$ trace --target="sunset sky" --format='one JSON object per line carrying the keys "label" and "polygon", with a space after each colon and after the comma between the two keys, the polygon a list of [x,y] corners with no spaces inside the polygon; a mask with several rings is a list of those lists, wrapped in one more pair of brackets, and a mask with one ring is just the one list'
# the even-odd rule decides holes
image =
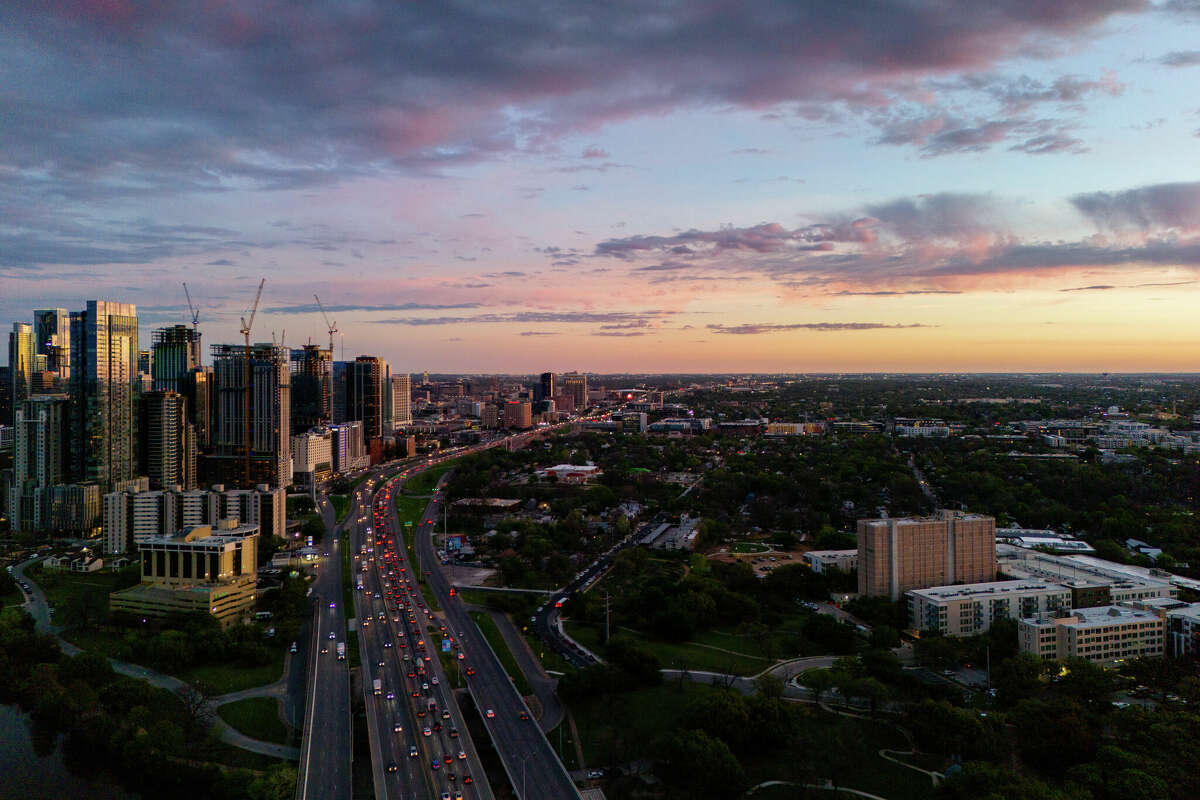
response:
{"label": "sunset sky", "polygon": [[261,276],[267,282],[253,338],[328,341],[312,295],[318,293],[343,332],[345,355],[380,354],[398,371],[1106,371],[1200,371],[1200,0],[947,0],[803,2],[324,2],[47,0],[0,9],[0,324],[30,320],[35,307],[81,308],[88,298],[136,302],[144,329],[189,321],[182,280],[199,306],[205,343],[232,342]]}

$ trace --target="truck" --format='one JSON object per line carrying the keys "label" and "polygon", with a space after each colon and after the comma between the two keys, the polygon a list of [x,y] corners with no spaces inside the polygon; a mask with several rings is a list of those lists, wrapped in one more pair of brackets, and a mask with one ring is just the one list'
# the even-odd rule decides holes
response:
{"label": "truck", "polygon": [[382,694],[382,682],[380,678],[375,678],[373,681],[373,693],[378,696]]}
{"label": "truck", "polygon": [[337,642],[336,648],[337,660],[344,661],[346,657],[346,647],[344,642]]}
{"label": "truck", "polygon": [[364,590],[364,580],[361,574],[357,578],[356,588],[359,592]]}

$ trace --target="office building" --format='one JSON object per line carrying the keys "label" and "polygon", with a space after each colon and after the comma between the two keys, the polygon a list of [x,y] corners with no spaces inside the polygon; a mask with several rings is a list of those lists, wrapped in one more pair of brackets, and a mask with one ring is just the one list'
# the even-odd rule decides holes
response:
{"label": "office building", "polygon": [[368,467],[370,462],[363,433],[363,424],[357,420],[329,426],[332,442],[333,472],[341,474],[349,473]]}
{"label": "office building", "polygon": [[332,420],[335,424],[350,421],[346,402],[347,398],[349,374],[349,363],[344,361],[334,361],[332,367],[331,397],[332,413]]}
{"label": "office building", "polygon": [[292,436],[293,483],[299,488],[310,488],[315,484],[327,479],[333,474],[333,448],[331,431],[326,428],[318,428]]}
{"label": "office building", "polygon": [[1114,605],[1078,609],[1067,615],[1044,614],[1034,618],[1022,619],[1018,622],[1018,639],[1021,652],[1036,655],[1048,661],[1059,661],[1071,658],[1083,658],[1109,668],[1129,659],[1164,656],[1165,649],[1165,619],[1154,612]]}
{"label": "office building", "polygon": [[177,485],[190,490],[196,485],[197,452],[195,431],[188,418],[186,398],[175,391],[154,391],[142,396],[141,407],[142,424],[139,437],[145,474],[149,479],[151,489],[160,489]]}
{"label": "office building", "polygon": [[813,573],[822,574],[835,571],[850,572],[858,568],[858,550],[815,550],[803,553],[803,561]]}
{"label": "office building", "polygon": [[887,596],[896,602],[909,590],[961,583],[981,583],[994,581],[996,574],[995,520],[991,517],[942,509],[935,517],[867,519],[859,520],[857,530],[859,560],[858,579],[859,594],[866,596]]}
{"label": "office building", "polygon": [[[347,420],[363,422],[364,437],[368,442],[383,435],[384,431],[385,383],[390,396],[390,371],[386,362],[377,357],[364,355],[347,364],[346,401]],[[392,417],[389,410],[388,418]]]}
{"label": "office building", "polygon": [[154,330],[152,334],[152,347],[151,370],[153,390],[183,393],[185,388],[188,374],[201,365],[201,337],[199,331],[184,325],[175,325],[170,327]]}
{"label": "office building", "polygon": [[13,390],[10,367],[6,366],[0,366],[0,425],[11,427],[13,416],[12,391]]}
{"label": "office building", "polygon": [[1180,590],[1172,581],[1172,576],[1165,573],[1154,574],[1148,569],[1119,564],[1084,555],[1057,555],[1006,544],[997,544],[998,567],[1006,575],[1017,579],[1038,578],[1063,584],[1072,590],[1072,607],[1076,609],[1137,601],[1149,599],[1178,597]]}
{"label": "office building", "polygon": [[88,301],[85,311],[70,313],[71,366],[70,370],[72,473],[75,481],[97,483],[102,493],[137,477],[137,418],[135,406],[139,383],[137,367],[138,349],[138,325],[136,305],[103,301]]}
{"label": "office building", "polygon": [[43,369],[54,377],[45,382],[53,385],[50,391],[65,391],[70,377],[70,324],[68,312],[64,309],[41,309],[34,311],[34,333],[36,354],[45,356],[46,362]]}
{"label": "office building", "polygon": [[500,423],[500,412],[499,407],[490,403],[482,405],[480,419],[482,428],[491,429],[498,428]]}
{"label": "office building", "polygon": [[503,407],[503,418],[502,423],[504,428],[525,430],[532,427],[532,414],[530,402],[514,401],[507,401]]}
{"label": "office building", "polygon": [[9,488],[7,513],[13,532],[49,530],[49,493],[52,487],[66,483],[67,465],[66,433],[69,410],[68,398],[64,395],[43,395],[30,398],[19,405],[15,412],[13,450],[13,477]]}
{"label": "office building", "polygon": [[189,371],[184,377],[181,393],[185,397],[190,421],[194,427],[197,452],[208,453],[211,449],[213,440],[215,399],[215,386],[214,375],[211,367],[199,366]]}
{"label": "office building", "polygon": [[[245,348],[239,345],[214,345],[212,349],[217,401],[212,455],[206,458],[208,482],[230,483],[246,487],[264,483],[272,487],[289,485],[292,471],[290,450],[291,422],[289,355],[286,347],[259,342],[251,347],[248,387]],[[249,474],[245,462],[246,410],[247,392],[249,396]]]}
{"label": "office building", "polygon": [[537,383],[534,387],[534,393],[533,398],[535,402],[541,402],[553,399],[556,395],[555,388],[555,377],[553,372],[547,372],[540,375]]}
{"label": "office building", "polygon": [[110,594],[110,607],[113,613],[137,616],[167,617],[179,614],[209,613],[226,626],[247,618],[254,607],[256,595],[258,529],[252,525],[238,525],[234,520],[225,520],[214,526],[205,525],[188,528],[173,536],[150,537],[138,543],[138,554],[141,567],[141,582],[136,586]]}
{"label": "office building", "polygon": [[9,367],[10,389],[9,393],[11,406],[14,411],[33,395],[35,362],[35,344],[33,327],[26,323],[13,323],[12,330],[9,335],[8,359]]}
{"label": "office building", "polygon": [[409,425],[413,423],[411,397],[411,377],[407,374],[395,375],[391,376],[393,418],[393,427],[397,428]]}
{"label": "office building", "polygon": [[560,376],[562,388],[561,393],[572,398],[575,410],[583,410],[589,405],[587,375],[578,373],[568,373]]}
{"label": "office building", "polygon": [[1039,581],[1024,580],[991,582],[936,587],[912,590],[906,593],[911,628],[918,631],[935,631],[945,636],[974,636],[989,630],[994,621],[1000,619],[1014,620],[1071,610],[1071,590],[1063,585]]}
{"label": "office building", "polygon": [[290,352],[292,391],[292,431],[297,434],[328,424],[333,421],[333,364],[331,351],[309,344]]}

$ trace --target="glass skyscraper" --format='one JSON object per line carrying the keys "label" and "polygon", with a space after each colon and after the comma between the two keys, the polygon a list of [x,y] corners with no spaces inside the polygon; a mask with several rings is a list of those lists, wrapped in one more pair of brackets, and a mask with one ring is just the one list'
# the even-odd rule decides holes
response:
{"label": "glass skyscraper", "polygon": [[138,323],[136,305],[103,301],[87,301],[86,310],[70,314],[71,362],[70,391],[72,402],[71,425],[71,462],[73,476],[77,482],[97,482],[103,494],[116,485],[137,477],[136,416],[135,402],[138,385]]}

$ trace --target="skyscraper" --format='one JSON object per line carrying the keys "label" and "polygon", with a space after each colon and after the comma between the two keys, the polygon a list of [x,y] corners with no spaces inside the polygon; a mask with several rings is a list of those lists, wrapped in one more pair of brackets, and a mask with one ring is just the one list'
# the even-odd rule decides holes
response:
{"label": "skyscraper", "polygon": [[348,363],[344,361],[335,361],[332,367],[331,396],[332,419],[335,424],[345,422],[350,419],[347,414],[347,388],[349,369]]}
{"label": "skyscraper", "polygon": [[378,357],[363,355],[348,363],[346,405],[347,420],[358,420],[363,422],[364,436],[368,442],[383,435],[384,431],[384,381],[390,382],[389,369],[387,363]]}
{"label": "skyscraper", "polygon": [[[260,342],[252,346],[250,356],[250,384],[246,386],[245,349],[242,345],[212,345],[213,367],[216,390],[216,419],[213,440],[213,454],[206,459],[207,482],[229,483],[247,488],[263,483],[272,487],[287,486],[291,481],[291,458],[290,451],[291,417],[289,355],[287,348]],[[245,401],[247,389],[250,395],[250,475],[245,475],[244,462]]]}
{"label": "skyscraper", "polygon": [[8,514],[13,531],[41,531],[48,526],[48,511],[49,491],[53,486],[65,483],[67,464],[66,433],[68,413],[68,401],[66,395],[41,395],[28,399],[15,408],[15,432],[13,452],[13,480],[10,486]]}
{"label": "skyscraper", "polygon": [[36,353],[47,356],[47,371],[55,373],[58,381],[65,387],[70,375],[70,324],[68,312],[64,309],[43,309],[34,311],[34,329]]}
{"label": "skyscraper", "polygon": [[175,391],[157,391],[143,395],[141,407],[142,417],[141,436],[143,460],[151,489],[163,489],[177,485],[186,490],[194,488],[196,483],[196,458],[195,431],[188,419],[186,399]]}
{"label": "skyscraper", "polygon": [[185,375],[181,392],[186,397],[190,420],[195,428],[196,440],[196,447],[199,452],[208,452],[211,447],[214,422],[215,392],[212,367],[196,366]]}
{"label": "skyscraper", "polygon": [[151,372],[153,379],[153,389],[157,392],[165,391],[184,392],[187,373],[200,365],[200,335],[198,331],[181,324],[155,330],[152,334],[152,344]]}
{"label": "skyscraper", "polygon": [[392,388],[393,420],[393,426],[398,427],[412,424],[411,389],[411,378],[409,374],[393,375],[391,379]]}
{"label": "skyscraper", "polygon": [[35,366],[35,343],[32,325],[17,322],[13,324],[9,337],[9,348],[8,352],[11,387],[10,394],[10,401],[15,412],[33,393],[33,377]]}
{"label": "skyscraper", "polygon": [[562,388],[562,393],[573,397],[575,409],[582,411],[588,406],[588,396],[587,375],[578,373],[568,373],[561,376]]}
{"label": "skyscraper", "polygon": [[553,372],[547,372],[540,375],[538,383],[535,385],[533,398],[535,402],[540,402],[552,399],[555,395],[555,377]]}
{"label": "skyscraper", "polygon": [[112,490],[115,485],[136,478],[137,468],[135,395],[138,384],[138,325],[136,305],[103,301],[88,301],[86,310],[70,314],[71,367],[70,390],[72,405],[70,432],[72,473],[75,480],[98,483],[101,493]]}
{"label": "skyscraper", "polygon": [[292,428],[295,433],[301,433],[311,428],[328,424],[333,420],[333,365],[331,351],[309,343],[298,349],[293,349],[290,354],[292,390]]}

